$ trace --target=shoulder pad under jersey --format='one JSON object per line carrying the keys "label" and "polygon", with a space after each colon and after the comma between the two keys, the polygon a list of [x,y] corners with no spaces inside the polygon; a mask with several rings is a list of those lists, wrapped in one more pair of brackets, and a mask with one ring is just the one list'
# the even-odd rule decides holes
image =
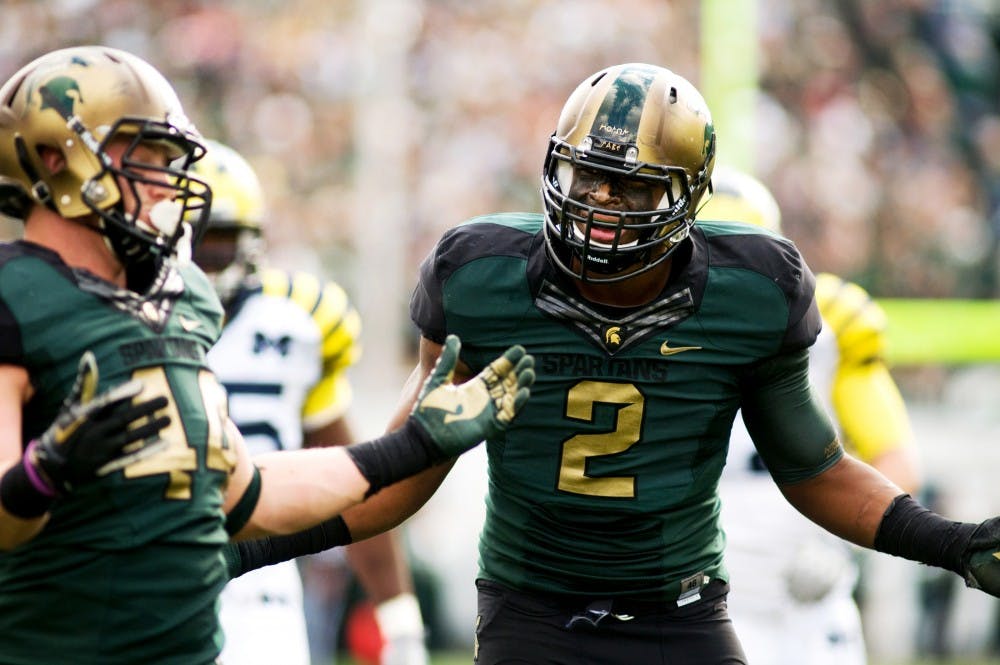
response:
{"label": "shoulder pad under jersey", "polygon": [[824,323],[830,327],[836,336],[841,363],[867,363],[882,357],[885,345],[885,331],[887,318],[883,310],[862,287],[829,273],[819,273],[816,277],[816,301]]}
{"label": "shoulder pad under jersey", "polygon": [[314,275],[301,272],[290,273],[282,270],[268,268],[261,275],[262,290],[265,296],[286,298],[309,314],[317,326],[322,341],[322,353],[324,360],[338,359],[338,364],[349,365],[356,361],[360,351],[359,337],[361,324],[359,314],[351,304],[344,289],[332,281],[323,281]]}

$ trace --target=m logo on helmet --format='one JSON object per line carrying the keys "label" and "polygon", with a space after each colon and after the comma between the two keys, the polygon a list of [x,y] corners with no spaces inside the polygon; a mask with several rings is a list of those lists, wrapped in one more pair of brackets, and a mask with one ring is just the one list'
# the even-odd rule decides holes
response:
{"label": "m logo on helmet", "polygon": [[76,80],[61,75],[51,80],[39,88],[38,92],[42,102],[40,106],[40,110],[51,108],[56,110],[63,118],[68,119],[74,115],[75,105],[77,101],[83,102],[82,93]]}

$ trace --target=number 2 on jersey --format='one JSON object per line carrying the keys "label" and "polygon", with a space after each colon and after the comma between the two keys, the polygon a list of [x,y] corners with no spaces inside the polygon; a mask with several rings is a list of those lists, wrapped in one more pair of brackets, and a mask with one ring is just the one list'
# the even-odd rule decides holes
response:
{"label": "number 2 on jersey", "polygon": [[609,404],[617,407],[615,429],[609,432],[578,434],[564,441],[562,448],[558,490],[577,494],[615,498],[635,498],[635,476],[592,476],[587,473],[588,460],[622,453],[640,440],[644,406],[644,396],[634,385],[595,381],[581,381],[570,389],[567,396],[566,417],[593,423],[594,406],[598,403]]}

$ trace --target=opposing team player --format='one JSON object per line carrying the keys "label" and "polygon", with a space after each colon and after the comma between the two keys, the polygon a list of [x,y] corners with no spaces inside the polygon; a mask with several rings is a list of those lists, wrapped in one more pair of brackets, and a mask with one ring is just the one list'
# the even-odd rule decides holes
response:
{"label": "opposing team player", "polygon": [[[251,454],[351,442],[353,437],[347,415],[353,395],[347,372],[360,354],[360,318],[341,286],[302,272],[291,273],[266,266],[264,228],[266,210],[263,189],[253,167],[233,148],[215,141],[206,141],[207,153],[191,170],[212,188],[212,206],[207,229],[193,257],[215,287],[225,309],[225,321],[220,338],[208,355],[208,363],[228,392],[230,416],[242,432]],[[237,578],[223,590],[220,617],[227,638],[222,661],[240,665],[281,663],[306,665],[310,662],[300,574],[295,562],[289,561]],[[382,661],[388,665],[422,665],[427,662],[423,622],[400,541],[390,532],[351,546],[350,562],[376,608],[381,633],[386,640]]]}
{"label": "opposing team player", "polygon": [[[733,582],[728,608],[750,662],[757,665],[862,665],[867,661],[861,618],[853,595],[858,576],[856,555],[849,545],[803,517],[780,494],[740,418],[736,420],[721,484],[722,524],[727,537],[725,563]],[[882,310],[861,287],[829,273],[816,274],[816,300],[824,327],[810,351],[810,377],[824,405],[833,416],[846,450],[883,472],[902,489],[915,494],[919,484],[919,468],[906,407],[883,359],[886,319]],[[762,182],[747,173],[724,167],[715,169],[712,198],[698,213],[698,220],[747,222],[781,234],[780,208]]]}

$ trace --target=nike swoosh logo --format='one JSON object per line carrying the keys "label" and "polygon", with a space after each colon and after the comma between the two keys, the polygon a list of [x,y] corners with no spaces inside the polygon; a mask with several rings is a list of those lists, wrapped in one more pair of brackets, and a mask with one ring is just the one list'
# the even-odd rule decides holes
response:
{"label": "nike swoosh logo", "polygon": [[464,415],[464,407],[462,404],[458,404],[454,409],[446,413],[444,420],[445,423],[461,420],[467,419]]}
{"label": "nike swoosh logo", "polygon": [[178,319],[181,326],[186,332],[191,332],[197,329],[201,324],[201,322],[197,320],[189,319],[182,315],[179,315]]}
{"label": "nike swoosh logo", "polygon": [[458,421],[470,420],[474,418],[486,408],[490,398],[488,393],[485,389],[481,393],[461,394],[448,387],[443,386],[437,388],[423,398],[419,405],[422,410],[434,409],[443,413],[443,423],[446,424]]}
{"label": "nike swoosh logo", "polygon": [[659,350],[662,356],[668,356],[687,351],[698,350],[703,348],[699,346],[690,346],[670,347],[668,342],[664,341]]}

